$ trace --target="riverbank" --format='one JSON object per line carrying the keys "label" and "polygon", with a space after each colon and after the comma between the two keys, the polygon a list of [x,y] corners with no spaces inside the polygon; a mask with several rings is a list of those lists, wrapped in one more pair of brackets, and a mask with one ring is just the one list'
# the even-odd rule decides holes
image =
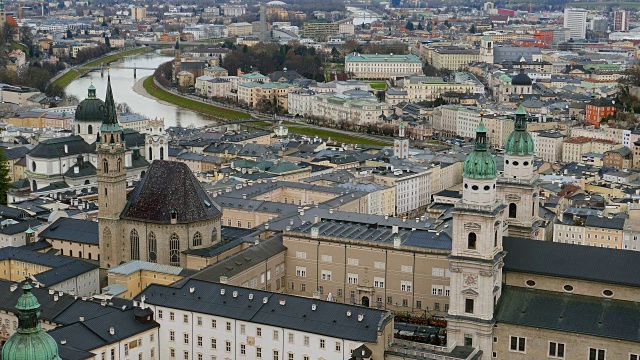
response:
{"label": "riverbank", "polygon": [[[120,59],[124,57],[141,53],[149,51],[154,49],[149,47],[141,47],[132,49],[109,55],[100,58],[81,65],[84,67],[93,67],[98,66],[102,63],[109,63]],[[58,78],[49,85],[52,86],[57,86],[65,88],[74,80],[79,77],[85,74],[91,70],[79,70],[72,67],[63,75]]]}
{"label": "riverbank", "polygon": [[157,100],[161,100],[167,103],[200,113],[201,114],[224,119],[239,120],[252,118],[250,114],[211,105],[195,100],[189,99],[165,90],[155,83],[153,76],[149,76],[142,81],[142,85],[147,95],[151,96]]}

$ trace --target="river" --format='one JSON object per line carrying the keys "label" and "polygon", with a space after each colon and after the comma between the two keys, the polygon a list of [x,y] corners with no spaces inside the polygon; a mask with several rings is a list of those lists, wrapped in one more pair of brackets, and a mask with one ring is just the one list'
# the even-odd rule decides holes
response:
{"label": "river", "polygon": [[[141,114],[149,118],[164,118],[165,127],[174,126],[196,126],[211,125],[214,120],[206,116],[152,99],[143,96],[135,92],[133,87],[137,80],[153,74],[153,70],[137,70],[137,79],[133,79],[133,69],[111,69],[111,81],[114,97],[116,103],[127,103],[133,112]],[[99,71],[92,71],[69,84],[65,90],[67,94],[74,95],[83,100],[87,95],[87,89],[92,83],[97,89],[97,96],[104,100],[107,83],[107,77],[102,78]],[[172,58],[156,53],[145,53],[126,57],[112,64],[123,66],[135,66],[150,68],[155,68]]]}
{"label": "river", "polygon": [[347,11],[351,12],[353,17],[353,25],[359,25],[366,24],[375,22],[379,20],[379,16],[374,12],[367,9],[363,9],[354,7],[346,7]]}

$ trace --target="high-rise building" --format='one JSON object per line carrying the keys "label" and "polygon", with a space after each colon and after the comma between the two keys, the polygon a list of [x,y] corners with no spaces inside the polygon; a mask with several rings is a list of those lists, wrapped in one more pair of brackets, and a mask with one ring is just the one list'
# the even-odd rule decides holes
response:
{"label": "high-rise building", "polygon": [[263,42],[267,40],[269,36],[267,33],[268,29],[267,30],[266,9],[266,4],[261,2],[260,7],[260,33],[259,37],[262,42],[263,40]]}
{"label": "high-rise building", "polygon": [[628,32],[629,30],[629,11],[623,10],[616,10],[614,13],[614,31],[619,32]]}
{"label": "high-rise building", "polygon": [[585,9],[575,8],[565,8],[564,13],[564,27],[570,29],[570,38],[575,39],[585,39],[586,37],[587,12]]}

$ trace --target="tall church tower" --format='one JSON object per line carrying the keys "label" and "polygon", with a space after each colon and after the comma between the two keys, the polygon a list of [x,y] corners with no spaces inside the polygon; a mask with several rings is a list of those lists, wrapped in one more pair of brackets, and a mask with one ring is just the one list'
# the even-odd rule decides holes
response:
{"label": "tall church tower", "polygon": [[398,131],[398,138],[394,140],[394,156],[398,159],[407,159],[409,154],[409,140],[405,136],[405,126],[403,121],[400,121]]}
{"label": "tall church tower", "polygon": [[534,151],[534,145],[532,137],[527,131],[526,112],[521,104],[515,114],[515,121],[514,130],[507,138],[505,143],[504,166],[504,174],[498,181],[498,188],[499,196],[507,208],[504,220],[507,227],[508,236],[534,238],[538,237],[538,230],[533,226],[538,215],[539,207],[538,197],[540,189],[539,175],[533,169]]}
{"label": "tall church tower", "polygon": [[118,219],[126,203],[126,178],[125,159],[126,145],[123,137],[123,133],[118,123],[116,110],[109,75],[105,103],[104,115],[96,143],[96,150],[98,159],[97,166],[98,198],[99,210],[100,250],[101,254],[100,263],[102,268],[108,268],[119,265],[120,261],[127,261],[121,258],[125,251],[119,251],[119,244],[122,236],[118,230]]}
{"label": "tall church tower", "polygon": [[490,64],[494,64],[494,43],[492,38],[485,36],[481,39],[480,46],[480,61]]}
{"label": "tall church tower", "polygon": [[497,170],[495,159],[488,150],[487,129],[481,120],[477,128],[474,149],[467,157],[463,166],[463,193],[462,200],[455,204],[453,211],[453,231],[452,250],[449,260],[451,275],[450,307],[448,315],[447,338],[448,346],[472,346],[480,349],[489,357],[491,356],[495,306],[501,294],[501,283],[504,252],[502,247],[503,219],[504,206],[498,197],[496,188]]}

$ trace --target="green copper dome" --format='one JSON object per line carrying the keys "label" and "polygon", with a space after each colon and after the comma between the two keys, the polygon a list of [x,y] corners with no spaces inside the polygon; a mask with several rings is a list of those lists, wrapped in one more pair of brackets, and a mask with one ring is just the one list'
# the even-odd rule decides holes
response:
{"label": "green copper dome", "polygon": [[56,341],[48,334],[42,330],[38,321],[40,304],[37,299],[31,292],[31,285],[28,283],[22,286],[23,294],[18,300],[17,308],[19,312],[18,317],[18,328],[16,333],[11,336],[3,346],[1,360],[60,360]]}
{"label": "green copper dome", "polygon": [[82,101],[78,106],[75,113],[75,121],[85,122],[101,122],[104,117],[104,110],[105,104],[103,101],[96,97],[96,89],[92,84],[88,89],[88,94],[87,98]]}
{"label": "green copper dome", "polygon": [[527,131],[526,116],[526,112],[523,106],[521,104],[516,112],[516,120],[514,130],[507,138],[505,145],[505,152],[507,155],[524,156],[534,156],[534,145],[532,137]]}
{"label": "green copper dome", "polygon": [[492,179],[497,177],[497,171],[496,162],[493,155],[488,150],[487,135],[487,129],[481,120],[476,130],[476,138],[473,151],[466,157],[463,167],[463,177],[474,179]]}

